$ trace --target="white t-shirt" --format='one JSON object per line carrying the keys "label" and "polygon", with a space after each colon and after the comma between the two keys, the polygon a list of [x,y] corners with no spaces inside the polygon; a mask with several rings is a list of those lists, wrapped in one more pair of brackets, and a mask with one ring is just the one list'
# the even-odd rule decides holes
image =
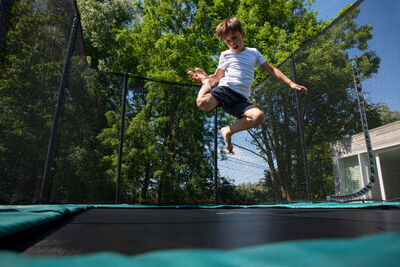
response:
{"label": "white t-shirt", "polygon": [[219,86],[226,86],[239,93],[248,99],[254,76],[255,66],[259,66],[266,62],[265,58],[262,55],[256,48],[247,48],[247,46],[244,50],[238,53],[228,50],[222,52],[219,61],[218,68],[225,70],[223,78],[221,78],[219,82]]}

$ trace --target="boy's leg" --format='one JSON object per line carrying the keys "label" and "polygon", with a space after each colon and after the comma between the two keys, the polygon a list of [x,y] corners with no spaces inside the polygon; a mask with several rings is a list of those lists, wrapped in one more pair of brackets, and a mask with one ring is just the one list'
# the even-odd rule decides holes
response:
{"label": "boy's leg", "polygon": [[227,150],[231,153],[232,153],[233,147],[231,141],[231,136],[236,133],[245,130],[255,127],[264,122],[265,116],[263,112],[255,106],[251,105],[246,109],[241,118],[237,122],[230,126],[224,127],[221,129],[221,133],[225,141],[225,143]]}
{"label": "boy's leg", "polygon": [[203,111],[207,111],[211,110],[216,107],[219,103],[217,99],[214,98],[210,92],[211,88],[212,88],[213,82],[208,76],[202,69],[196,68],[196,73],[201,79],[203,85],[202,86],[198,93],[197,99],[196,102],[199,108]]}

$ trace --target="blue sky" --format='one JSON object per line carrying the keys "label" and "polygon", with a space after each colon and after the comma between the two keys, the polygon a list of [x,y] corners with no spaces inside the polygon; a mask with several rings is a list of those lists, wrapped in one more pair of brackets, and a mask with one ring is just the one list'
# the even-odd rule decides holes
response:
{"label": "blue sky", "polygon": [[312,8],[314,10],[318,10],[318,18],[324,20],[329,20],[335,17],[338,11],[345,7],[345,6],[354,2],[356,2],[353,0],[317,0],[313,3]]}
{"label": "blue sky", "polygon": [[[400,94],[398,78],[400,74],[399,61],[400,63],[400,34],[398,34],[400,26],[400,1],[396,0],[374,1],[376,0],[366,0],[361,3],[361,12],[356,21],[359,25],[373,25],[372,31],[373,39],[369,41],[369,50],[375,51],[381,60],[378,72],[370,79],[362,83],[362,89],[368,102],[373,103],[383,103],[388,105],[391,110],[400,111]],[[316,0],[312,6],[312,10],[319,10],[318,18],[325,20],[332,19],[336,16],[338,11],[347,5],[357,1],[351,0]],[[354,53],[352,56],[358,55]]]}

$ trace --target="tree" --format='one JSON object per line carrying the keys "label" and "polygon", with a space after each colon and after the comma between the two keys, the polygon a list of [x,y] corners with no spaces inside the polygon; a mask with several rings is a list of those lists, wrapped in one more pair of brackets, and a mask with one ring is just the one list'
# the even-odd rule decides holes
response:
{"label": "tree", "polygon": [[[0,124],[0,156],[0,195],[8,202],[14,203],[21,202],[26,203],[38,201],[53,114],[58,94],[58,89],[73,18],[75,11],[71,1],[15,1],[10,18],[9,29],[6,40],[4,59],[1,63],[0,90],[1,103]],[[100,76],[87,71],[86,59],[83,54],[83,44],[78,34],[63,105],[62,116],[57,137],[55,159],[51,167],[51,173],[47,190],[50,190],[50,202],[94,202],[99,199],[109,202],[110,196],[108,188],[113,188],[103,179],[105,170],[108,166],[99,163],[105,152],[96,138],[102,128],[106,127],[105,113],[116,104],[108,100],[103,81]],[[108,79],[108,86],[112,80]]]}
{"label": "tree", "polygon": [[[211,178],[210,152],[207,148],[210,141],[210,135],[205,128],[207,124],[207,117],[197,109],[194,101],[197,88],[151,82],[144,85],[147,91],[142,110],[138,113],[130,115],[127,133],[130,133],[124,148],[129,157],[125,160],[127,188],[134,188],[137,192],[139,184],[134,181],[142,181],[142,196],[148,190],[149,180],[154,181],[152,190],[157,192],[157,199],[153,200],[159,203],[196,202],[208,202],[212,191],[208,190]],[[132,27],[122,30],[117,39],[120,45],[117,59],[109,65],[114,70],[127,70],[132,73],[170,81],[187,81],[186,74],[188,63],[199,61],[191,55],[195,50],[192,46],[193,42],[197,42],[190,33],[194,17],[193,4],[189,1],[145,1],[136,3],[135,8],[137,12],[138,19],[132,22]],[[136,140],[145,128],[148,136],[154,136],[148,144],[152,149],[144,151],[138,145]],[[141,163],[140,168],[136,164],[135,171],[129,167],[134,162]],[[130,102],[130,106],[135,106],[135,102]],[[133,89],[134,96],[137,88]]]}
{"label": "tree", "polygon": [[108,0],[104,1],[94,0],[80,0],[78,3],[79,10],[82,15],[81,20],[84,41],[86,46],[86,50],[90,67],[95,68],[102,67],[115,56],[116,38],[117,31],[127,27],[130,22],[135,19],[132,0]]}
{"label": "tree", "polygon": [[395,110],[390,110],[390,109],[387,104],[379,103],[377,104],[371,106],[373,107],[369,106],[367,108],[367,114],[370,114],[371,112],[375,113],[378,117],[379,118],[375,118],[374,125],[369,123],[369,128],[372,129],[376,127],[394,122],[400,120],[400,112]]}
{"label": "tree", "polygon": [[1,64],[0,83],[1,110],[0,119],[1,151],[0,162],[1,176],[1,192],[7,196],[8,201],[18,200],[31,201],[34,197],[36,188],[40,181],[48,139],[49,128],[56,97],[55,94],[58,86],[59,76],[58,70],[61,69],[64,56],[59,52],[65,50],[65,40],[68,40],[69,31],[65,33],[64,29],[68,29],[71,21],[66,20],[57,13],[57,8],[62,8],[66,5],[65,1],[54,1],[47,3],[40,1],[15,1],[11,12],[8,32],[5,45],[4,60]]}
{"label": "tree", "polygon": [[[117,35],[118,52],[107,61],[107,67],[115,71],[126,72],[167,80],[180,81],[188,81],[186,71],[196,66],[201,67],[210,73],[214,71],[220,51],[225,50],[225,45],[217,39],[214,33],[215,27],[223,18],[235,14],[242,20],[247,36],[247,45],[256,46],[274,63],[287,56],[300,41],[317,31],[323,26],[315,21],[315,14],[307,12],[305,4],[301,1],[273,1],[260,2],[256,1],[159,1],[151,0],[134,2],[135,18],[130,27],[123,30]],[[147,110],[148,116],[140,116],[142,124],[149,124],[155,135],[156,144],[154,152],[160,165],[153,166],[158,196],[158,203],[173,202],[184,199],[184,192],[193,188],[193,181],[204,180],[203,187],[210,188],[211,178],[210,151],[203,148],[210,147],[209,119],[195,107],[196,88],[183,88],[155,83],[147,83],[148,90],[143,110]],[[131,126],[140,132],[139,123],[134,122]],[[128,154],[137,150],[133,147],[126,150]],[[278,46],[280,50],[273,50],[271,46]],[[251,10],[251,16],[248,16],[246,10]],[[304,25],[311,26],[305,31]],[[193,162],[201,163],[198,167]],[[136,177],[144,176],[135,173]],[[257,16],[262,19],[253,20]],[[137,119],[132,117],[131,123]],[[283,33],[285,37],[280,39]]]}

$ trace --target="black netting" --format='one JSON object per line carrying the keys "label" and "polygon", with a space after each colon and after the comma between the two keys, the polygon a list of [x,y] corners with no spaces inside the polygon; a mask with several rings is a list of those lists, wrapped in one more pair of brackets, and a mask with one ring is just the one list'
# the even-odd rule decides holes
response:
{"label": "black netting", "polygon": [[3,201],[10,202],[30,202],[37,197],[42,177],[52,118],[57,97],[57,93],[72,21],[72,15],[67,12],[73,10],[72,1],[15,1],[10,16],[5,47],[4,59],[1,63],[1,82],[0,86],[1,94],[1,162],[1,179],[0,194]]}
{"label": "black netting", "polygon": [[[205,204],[214,202],[214,120],[212,112],[199,112],[195,100],[199,87],[124,74],[97,71],[88,69],[80,24],[75,1],[15,1],[7,23],[1,22],[2,31],[7,33],[1,52],[0,96],[1,100],[0,135],[0,200],[5,203],[53,202],[58,203],[108,203],[116,201],[116,184],[119,176],[119,201],[129,203],[174,204],[190,203]],[[254,87],[251,100],[266,114],[265,123],[260,127],[233,135],[234,154],[227,154],[221,136],[218,130],[218,198],[220,203],[241,204],[303,200],[319,200],[331,195],[353,193],[369,183],[369,165],[356,94],[351,61],[355,60],[359,69],[359,77],[366,102],[366,113],[376,164],[377,179],[372,190],[364,198],[391,200],[399,197],[398,169],[400,140],[400,100],[397,81],[400,44],[398,37],[392,31],[400,26],[396,16],[400,9],[398,1],[390,0],[384,5],[376,1],[366,0],[358,2],[319,34],[307,42],[279,65],[281,71],[309,89],[309,94],[296,93],[283,84],[269,78]],[[58,99],[61,91],[63,95],[52,152],[46,157]],[[68,72],[63,74],[74,17],[78,19],[77,30]],[[127,90],[122,152],[120,157],[120,142],[124,79]],[[219,128],[232,123],[236,120],[218,109]],[[44,175],[46,161],[49,165],[48,173]]]}

